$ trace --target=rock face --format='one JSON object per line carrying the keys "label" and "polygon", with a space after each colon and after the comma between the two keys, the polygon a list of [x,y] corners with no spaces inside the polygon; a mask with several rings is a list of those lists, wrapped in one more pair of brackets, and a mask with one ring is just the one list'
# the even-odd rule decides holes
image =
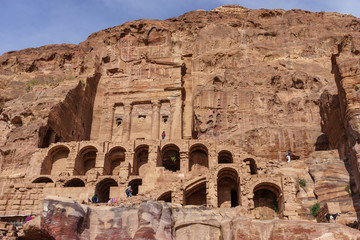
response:
{"label": "rock face", "polygon": [[[276,218],[293,219],[314,219],[309,209],[315,203],[337,202],[342,212],[347,214],[340,222],[347,225],[359,220],[360,212],[359,192],[360,188],[358,97],[360,21],[352,16],[326,12],[315,13],[299,10],[252,10],[237,6],[224,6],[208,12],[199,10],[166,20],[137,20],[95,33],[78,45],[53,45],[7,53],[0,57],[0,215],[5,217],[35,214],[43,210],[42,201],[46,195],[64,196],[82,202],[97,194],[102,205],[108,201],[140,203],[144,200],[155,199],[182,205],[203,205],[222,208],[240,206],[243,215],[259,220]],[[65,228],[54,223],[65,221],[64,216],[52,202],[43,220],[52,219],[54,224],[43,223],[42,230],[51,236],[75,237],[101,235],[106,238],[115,233],[130,238],[150,238],[158,239],[187,234],[187,228],[173,228],[174,211],[156,203],[148,203],[133,211],[139,217],[114,221],[115,216],[128,216],[128,211],[115,208],[102,214],[100,209],[77,207]],[[297,224],[281,233],[270,224],[234,218],[230,221],[253,225],[254,232],[230,229],[228,233],[222,231],[223,225],[219,222],[191,225],[192,231],[204,231],[206,236],[217,238],[226,234],[240,238],[248,238],[271,239],[272,234],[298,234]],[[337,237],[318,233],[316,228],[306,230],[318,238]],[[125,189],[130,185],[133,189],[134,198],[125,200]],[[287,150],[292,151],[292,162],[284,162]],[[127,229],[130,223],[136,223],[136,229]],[[81,223],[77,220],[79,216],[87,216]],[[266,233],[257,229],[265,225]],[[59,202],[60,209],[68,203]],[[90,220],[93,227],[87,229]]]}
{"label": "rock face", "polygon": [[[117,207],[89,207],[69,200],[57,198],[47,198],[44,203],[44,211],[41,217],[41,225],[37,229],[44,239],[159,239],[163,240],[178,239],[222,239],[227,240],[234,239],[265,240],[294,238],[295,239],[329,239],[356,240],[360,239],[359,231],[337,224],[320,224],[304,221],[295,221],[273,220],[266,221],[252,220],[245,217],[237,216],[237,209],[211,209],[194,207],[181,208],[153,201],[144,202],[138,207],[125,206]],[[33,239],[34,229],[30,232],[24,229],[26,239]]]}

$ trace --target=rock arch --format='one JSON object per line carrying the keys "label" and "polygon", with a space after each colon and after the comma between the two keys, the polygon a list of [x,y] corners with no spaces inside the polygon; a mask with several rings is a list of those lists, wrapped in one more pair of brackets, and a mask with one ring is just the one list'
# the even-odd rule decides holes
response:
{"label": "rock arch", "polygon": [[98,151],[96,147],[92,146],[85,146],[87,147],[83,147],[79,153],[75,161],[74,175],[85,175],[87,171],[88,171],[96,166],[96,161],[97,153]]}
{"label": "rock arch", "polygon": [[191,184],[184,190],[183,201],[184,205],[205,205],[207,204],[206,185],[206,179],[204,178],[202,178]]}
{"label": "rock arch", "polygon": [[175,172],[179,170],[180,170],[180,151],[179,147],[174,144],[166,144],[162,149],[161,153],[162,165],[165,169]]}
{"label": "rock arch", "polygon": [[117,187],[118,185],[117,181],[111,178],[106,178],[96,184],[95,193],[97,194],[99,201],[99,203],[106,203],[110,199],[111,191],[111,187]]}
{"label": "rock arch", "polygon": [[42,176],[43,177],[38,177],[31,182],[33,183],[52,183],[54,182],[51,178]]}
{"label": "rock arch", "polygon": [[233,158],[232,153],[226,150],[222,150],[224,151],[220,151],[218,155],[218,163],[221,164],[233,163]]}
{"label": "rock arch", "polygon": [[218,203],[218,207],[235,207],[239,205],[239,198],[240,194],[239,193],[239,178],[238,173],[235,169],[231,168],[223,168],[218,172],[217,179],[217,185]]}
{"label": "rock arch", "polygon": [[283,211],[283,204],[284,204],[282,191],[281,189],[277,184],[269,182],[264,182],[257,184],[253,189],[253,194],[254,208],[261,207],[267,207],[274,210],[276,212],[281,215],[282,215]]}
{"label": "rock arch", "polygon": [[85,183],[82,179],[78,178],[75,178],[71,179],[64,184],[64,187],[85,187]]}
{"label": "rock arch", "polygon": [[160,195],[157,199],[159,201],[171,202],[172,200],[171,196],[172,192],[171,191],[167,191],[169,192],[166,192]]}
{"label": "rock arch", "polygon": [[115,147],[111,149],[106,156],[104,165],[104,169],[105,175],[119,175],[120,167],[121,164],[125,162],[125,152],[126,152],[125,148],[119,147]]}
{"label": "rock arch", "polygon": [[70,152],[69,148],[67,146],[63,145],[57,145],[50,149],[41,166],[41,169],[40,174],[45,175],[58,175],[63,172],[66,171],[66,164],[68,156]]}
{"label": "rock arch", "polygon": [[189,153],[189,171],[205,168],[209,168],[208,150],[206,146],[202,144],[193,144],[195,145],[191,146]]}
{"label": "rock arch", "polygon": [[137,175],[142,176],[143,170],[146,166],[148,162],[149,146],[147,145],[139,145],[135,150],[134,158],[133,163],[133,175]]}

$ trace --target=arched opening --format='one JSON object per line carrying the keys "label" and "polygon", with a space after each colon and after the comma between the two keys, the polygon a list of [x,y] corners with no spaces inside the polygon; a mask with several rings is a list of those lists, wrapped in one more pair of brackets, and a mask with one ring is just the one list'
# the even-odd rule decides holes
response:
{"label": "arched opening", "polygon": [[74,175],[84,175],[91,169],[95,168],[96,162],[97,150],[96,148],[92,146],[88,146],[88,147],[83,148],[78,155],[78,156],[75,161],[75,164]]}
{"label": "arched opening", "polygon": [[207,148],[203,145],[202,144],[199,144],[192,146],[190,149],[189,168],[189,171],[201,169],[208,168],[208,152]]}
{"label": "arched opening", "polygon": [[129,186],[131,186],[132,191],[132,195],[135,196],[139,193],[139,186],[142,185],[142,179],[135,179],[129,182]]}
{"label": "arched opening", "polygon": [[166,192],[161,195],[158,199],[158,201],[172,202],[171,201],[171,191],[167,192]]}
{"label": "arched opening", "polygon": [[64,187],[85,187],[85,185],[84,181],[78,178],[75,178],[70,180],[64,184]]}
{"label": "arched opening", "polygon": [[162,166],[166,169],[175,172],[179,170],[180,170],[180,152],[179,154],[180,149],[175,145],[166,145],[162,150]]}
{"label": "arched opening", "polygon": [[237,171],[233,169],[229,168],[225,168],[225,169],[220,170],[218,174],[217,187],[218,203],[218,207],[235,207],[239,205],[239,179]]}
{"label": "arched opening", "polygon": [[148,162],[148,158],[149,146],[147,145],[143,145],[138,147],[137,148],[135,151],[133,165],[133,175],[137,175],[142,176]]}
{"label": "arched opening", "polygon": [[224,150],[224,151],[219,152],[218,157],[218,163],[221,164],[233,163],[233,158],[231,152],[227,151]]}
{"label": "arched opening", "polygon": [[278,214],[282,214],[283,206],[283,201],[281,192],[280,188],[276,185],[271,183],[261,183],[256,186],[253,191],[253,196],[254,206],[255,208],[260,207],[265,207],[269,208],[273,210]]}
{"label": "arched opening", "polygon": [[53,183],[53,180],[47,177],[41,177],[37,178],[33,181],[31,182],[34,183]]}
{"label": "arched opening", "polygon": [[257,170],[257,165],[254,159],[250,158],[248,158],[243,161],[246,162],[248,166],[249,165],[251,175],[254,175],[258,173]]}
{"label": "arched opening", "polygon": [[115,180],[110,178],[106,178],[98,183],[96,186],[95,193],[97,194],[99,201],[99,203],[106,203],[110,199],[111,191],[111,187],[117,187],[118,185],[118,184]]}
{"label": "arched opening", "polygon": [[104,167],[106,175],[119,175],[121,162],[122,163],[125,162],[125,154],[126,150],[124,148],[120,147],[116,147],[109,151],[109,152],[107,155],[105,162],[105,166]]}
{"label": "arched opening", "polygon": [[206,183],[207,182],[203,181],[185,191],[184,196],[184,205],[206,205],[207,201],[206,200]]}
{"label": "arched opening", "polygon": [[43,162],[41,168],[41,174],[46,175],[58,175],[66,170],[66,164],[67,160],[70,150],[65,146],[56,146],[49,151],[48,155]]}

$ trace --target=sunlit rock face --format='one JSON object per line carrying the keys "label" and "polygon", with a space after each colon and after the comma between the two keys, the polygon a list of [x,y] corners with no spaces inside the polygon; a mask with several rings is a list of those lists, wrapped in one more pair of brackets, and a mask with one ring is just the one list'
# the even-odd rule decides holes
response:
{"label": "sunlit rock face", "polygon": [[[113,207],[91,207],[61,198],[48,198],[44,203],[44,213],[40,216],[41,224],[35,225],[31,222],[39,220],[33,220],[25,225],[25,238],[40,236],[44,239],[159,239],[163,240],[178,239],[244,239],[259,240],[286,239],[290,237],[305,239],[333,239],[354,240],[359,239],[359,231],[337,224],[319,224],[303,221],[267,220],[269,221],[253,220],[245,217],[237,216],[237,209],[210,209],[198,207],[180,208],[153,201],[144,202],[138,207],[127,206]],[[29,226],[33,226],[31,232]]]}
{"label": "sunlit rock face", "polygon": [[[231,225],[238,222],[259,226],[254,219],[315,220],[308,209],[317,202],[323,207],[329,202],[336,203],[343,214],[338,223],[355,225],[360,215],[359,120],[359,20],[351,15],[321,12],[317,13],[299,10],[252,10],[238,6],[224,6],[209,11],[199,10],[166,20],[137,20],[94,33],[78,45],[52,45],[6,53],[0,57],[0,216],[12,216],[37,214],[43,211],[43,199],[48,195],[57,195],[84,203],[97,194],[100,205],[109,202],[139,204],[145,200],[160,200],[180,205],[204,205],[215,208],[241,208],[241,214],[250,218],[245,220],[233,217]],[[199,231],[207,238],[228,237],[269,239],[275,230],[255,233],[241,230],[221,223],[191,224],[191,230],[185,227],[174,227],[174,221],[168,219],[169,209],[156,203],[148,204],[128,215],[128,210],[119,209],[91,214],[92,208],[79,209],[67,226],[69,238],[96,234],[83,225],[89,220],[101,238],[111,238],[112,234],[121,234],[125,238],[168,238]],[[49,235],[62,233],[63,229],[51,224],[43,227]],[[50,218],[62,223],[63,215],[49,209]],[[126,223],[112,219],[123,214],[130,216]],[[77,216],[92,216],[81,224],[81,229],[77,222]],[[125,189],[132,186],[134,198],[126,198]],[[287,164],[284,156],[289,149],[293,160]],[[317,234],[317,238],[334,236]],[[128,230],[130,223],[138,226]],[[278,227],[284,222],[275,220]],[[222,228],[231,228],[226,234]],[[140,214],[139,220],[132,215]]]}

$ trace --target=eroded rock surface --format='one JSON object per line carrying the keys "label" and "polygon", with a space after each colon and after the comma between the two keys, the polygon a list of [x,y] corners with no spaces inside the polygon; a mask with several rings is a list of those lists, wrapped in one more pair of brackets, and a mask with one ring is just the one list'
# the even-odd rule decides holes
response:
{"label": "eroded rock surface", "polygon": [[[202,207],[189,206],[185,209],[154,201],[143,202],[139,207],[126,206],[114,207],[91,207],[64,199],[50,197],[44,201],[44,211],[41,217],[41,226],[37,229],[45,239],[160,239],[222,239],[226,240],[235,239],[263,240],[282,239],[329,239],[356,240],[360,239],[359,231],[337,224],[319,224],[307,221],[267,220],[269,221],[251,220],[238,214],[238,208],[210,209]],[[26,240],[34,236],[34,230],[30,231],[24,231]],[[47,238],[44,233],[48,234]]]}

